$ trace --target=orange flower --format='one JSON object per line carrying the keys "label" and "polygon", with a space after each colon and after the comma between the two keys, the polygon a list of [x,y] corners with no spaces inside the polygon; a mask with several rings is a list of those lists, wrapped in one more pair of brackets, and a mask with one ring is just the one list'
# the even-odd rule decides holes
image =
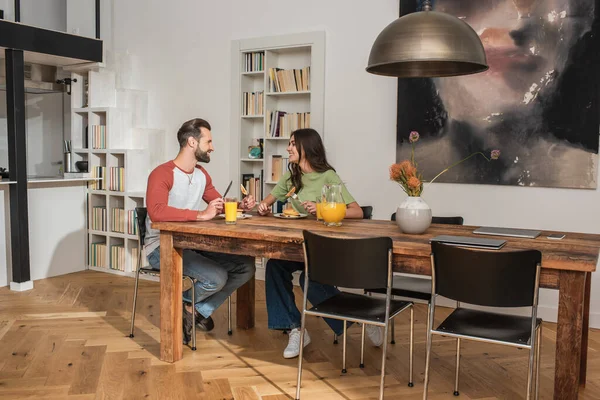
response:
{"label": "orange flower", "polygon": [[402,177],[402,169],[400,165],[401,164],[394,164],[390,166],[390,179],[396,181],[400,181]]}
{"label": "orange flower", "polygon": [[414,165],[408,160],[404,160],[399,164],[401,169],[406,177],[411,177],[415,176],[416,172],[416,169]]}
{"label": "orange flower", "polygon": [[417,177],[413,176],[409,178],[407,182],[407,186],[412,189],[416,189],[420,187],[421,186],[421,182]]}

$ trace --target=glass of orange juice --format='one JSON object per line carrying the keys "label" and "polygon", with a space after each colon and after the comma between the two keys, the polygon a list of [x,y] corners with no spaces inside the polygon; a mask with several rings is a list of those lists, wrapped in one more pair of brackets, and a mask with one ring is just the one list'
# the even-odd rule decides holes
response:
{"label": "glass of orange juice", "polygon": [[226,198],[224,202],[225,220],[226,224],[236,224],[237,216],[237,207],[238,203],[236,198]]}
{"label": "glass of orange juice", "polygon": [[316,215],[317,221],[321,221],[323,220],[322,216],[322,212],[323,198],[320,196],[316,198]]}

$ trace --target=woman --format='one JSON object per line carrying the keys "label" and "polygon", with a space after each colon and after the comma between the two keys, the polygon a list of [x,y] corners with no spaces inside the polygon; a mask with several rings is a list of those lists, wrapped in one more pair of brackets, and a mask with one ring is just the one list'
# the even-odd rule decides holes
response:
{"label": "woman", "polygon": [[[316,215],[316,199],[321,196],[322,187],[326,184],[342,184],[342,197],[347,206],[345,218],[359,219],[363,217],[362,209],[350,194],[333,168],[327,161],[325,150],[320,135],[313,129],[300,129],[292,133],[287,150],[289,154],[289,171],[282,177],[269,195],[258,206],[259,215],[268,215],[272,204],[277,200],[284,201],[288,192],[294,188],[300,202],[291,202],[293,207],[302,212],[306,211]],[[284,352],[284,358],[293,358],[299,355],[301,315],[295,304],[292,281],[292,272],[304,270],[304,263],[270,259],[266,267],[266,297],[269,329],[289,330],[289,342]],[[307,298],[313,306],[339,293],[338,289],[332,286],[311,283]],[[369,336],[375,345],[381,345],[383,337],[382,330],[367,324]],[[343,321],[324,318],[336,335],[343,335]],[[306,329],[304,346],[308,345],[311,340]],[[304,284],[303,271],[299,283]],[[297,203],[305,209],[300,209]]]}

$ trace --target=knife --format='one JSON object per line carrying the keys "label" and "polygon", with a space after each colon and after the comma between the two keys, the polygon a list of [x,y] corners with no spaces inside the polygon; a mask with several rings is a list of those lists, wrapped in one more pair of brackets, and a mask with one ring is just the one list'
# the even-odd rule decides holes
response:
{"label": "knife", "polygon": [[222,195],[223,199],[225,198],[231,187],[232,183],[232,182],[231,180],[229,184],[226,189],[226,190],[223,195],[223,197]]}

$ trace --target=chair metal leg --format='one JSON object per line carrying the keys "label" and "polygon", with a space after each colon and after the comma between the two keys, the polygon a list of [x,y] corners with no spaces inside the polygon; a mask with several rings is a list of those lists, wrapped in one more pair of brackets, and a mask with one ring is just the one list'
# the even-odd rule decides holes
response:
{"label": "chair metal leg", "polygon": [[232,313],[231,300],[231,296],[229,296],[228,299],[228,335],[232,336]]}
{"label": "chair metal leg", "polygon": [[191,287],[192,309],[192,343],[191,350],[196,351],[196,329],[195,310],[195,280],[191,278],[186,276],[184,279],[188,279],[191,283]]}
{"label": "chair metal leg", "polygon": [[342,373],[346,373],[347,372],[346,365],[346,359],[347,339],[347,329],[346,322],[344,319],[343,324],[343,364]]}
{"label": "chair metal leg", "polygon": [[[414,387],[413,378],[413,363],[414,341],[414,306],[411,305],[410,312],[410,333],[409,356],[409,380],[408,387]],[[393,318],[392,321],[393,324]],[[393,328],[392,331],[393,334]]]}
{"label": "chair metal leg", "polygon": [[132,338],[134,337],[134,325],[136,309],[137,297],[138,292],[139,278],[141,262],[141,252],[140,250],[138,257],[136,276],[135,281],[135,285],[133,303],[131,322],[131,326],[130,333],[129,337]]}
{"label": "chair metal leg", "polygon": [[297,381],[296,400],[300,400],[301,381],[302,373],[303,351],[304,346],[305,324],[305,315],[303,312],[301,320],[300,341],[300,346],[298,360],[298,370]]}
{"label": "chair metal leg", "polygon": [[383,345],[382,354],[381,379],[380,386],[380,391],[379,400],[383,400],[384,396],[385,374],[386,360],[388,341],[389,320],[387,320],[386,325],[384,331]]}
{"label": "chair metal leg", "polygon": [[456,357],[456,364],[455,381],[454,396],[459,396],[459,380],[460,360],[460,338],[457,338]]}
{"label": "chair metal leg", "polygon": [[535,400],[538,400],[539,396],[539,388],[540,384],[539,380],[540,374],[540,359],[542,339],[542,327],[541,323],[538,327],[537,332],[536,355],[536,367],[535,390],[535,394],[534,396]]}
{"label": "chair metal leg", "polygon": [[359,368],[364,368],[364,357],[365,337],[365,332],[366,326],[363,322],[362,326],[361,339],[361,355]]}
{"label": "chair metal leg", "polygon": [[530,340],[531,342],[531,346],[529,354],[528,376],[527,383],[527,395],[525,399],[530,400],[533,387],[534,365],[534,357],[537,350],[537,339],[538,333],[537,335],[537,331]]}
{"label": "chair metal leg", "polygon": [[432,342],[432,335],[430,327],[430,316],[431,310],[429,306],[428,311],[427,337],[426,346],[426,363],[425,368],[424,385],[423,400],[427,400],[428,394],[429,373],[430,365],[431,352]]}
{"label": "chair metal leg", "polygon": [[391,340],[390,344],[395,344],[395,319],[392,319],[391,322]]}
{"label": "chair metal leg", "polygon": [[334,345],[338,344],[338,338],[336,334],[334,334],[334,339],[333,343]]}

